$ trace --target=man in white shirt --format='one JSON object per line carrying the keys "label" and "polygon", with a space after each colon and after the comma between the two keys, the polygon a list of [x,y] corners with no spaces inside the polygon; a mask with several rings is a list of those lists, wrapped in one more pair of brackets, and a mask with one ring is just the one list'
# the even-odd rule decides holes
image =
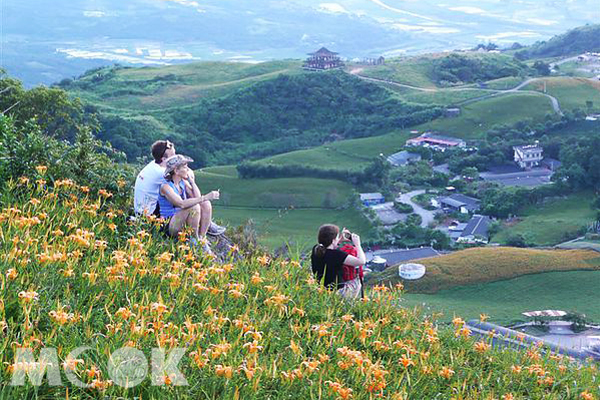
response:
{"label": "man in white shirt", "polygon": [[[152,145],[151,152],[154,159],[141,170],[137,176],[134,191],[134,205],[135,213],[139,215],[151,215],[160,216],[160,212],[158,204],[158,196],[161,185],[166,182],[164,178],[165,166],[165,160],[176,154],[174,144],[166,140],[159,140]],[[211,222],[209,229],[208,234],[213,235],[219,235],[225,232],[225,228]],[[205,201],[200,206],[206,208],[213,208],[209,201]],[[193,171],[191,171],[192,177],[193,180]]]}

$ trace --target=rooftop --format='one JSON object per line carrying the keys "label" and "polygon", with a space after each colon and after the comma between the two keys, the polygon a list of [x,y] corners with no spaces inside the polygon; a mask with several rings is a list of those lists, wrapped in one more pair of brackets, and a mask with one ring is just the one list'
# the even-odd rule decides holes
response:
{"label": "rooftop", "polygon": [[421,155],[416,153],[412,153],[407,151],[401,151],[391,155],[387,157],[388,162],[396,166],[404,165],[411,160],[421,160]]}
{"label": "rooftop", "polygon": [[368,254],[367,260],[370,261],[373,257],[378,256],[384,258],[387,262],[388,266],[395,266],[404,262],[419,259],[438,256],[441,254],[431,247],[420,247],[422,248],[404,249],[398,249],[378,250]]}
{"label": "rooftop", "polygon": [[335,55],[339,54],[337,52],[333,52],[324,47],[320,48],[320,49],[313,53],[308,53],[308,55],[313,55],[311,56],[320,55]]}
{"label": "rooftop", "polygon": [[472,219],[468,223],[461,235],[461,237],[474,236],[482,236],[487,237],[488,233],[489,227],[492,221],[489,217],[481,215],[474,215]]}
{"label": "rooftop", "polygon": [[373,193],[360,193],[360,199],[363,200],[370,200],[383,198],[383,196],[381,193],[377,192]]}
{"label": "rooftop", "polygon": [[543,150],[543,148],[537,144],[532,144],[534,145],[513,146],[514,151],[515,150],[518,150],[524,152],[530,152]]}

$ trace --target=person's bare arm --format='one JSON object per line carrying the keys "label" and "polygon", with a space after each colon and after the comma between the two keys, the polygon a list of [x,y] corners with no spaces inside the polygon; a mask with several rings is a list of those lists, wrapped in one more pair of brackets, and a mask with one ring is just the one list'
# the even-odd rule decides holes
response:
{"label": "person's bare arm", "polygon": [[191,188],[191,192],[188,192],[188,197],[199,197],[201,196],[201,192],[195,181],[195,176],[194,171],[190,169],[188,175],[188,179],[186,182],[186,188],[188,183],[189,184]]}
{"label": "person's bare arm", "polygon": [[167,199],[172,205],[178,208],[185,209],[192,207],[204,201],[215,200],[219,198],[219,191],[212,191],[206,195],[187,199],[182,199],[180,195],[174,191],[172,187],[167,184],[163,184],[161,188],[161,192]]}
{"label": "person's bare arm", "polygon": [[347,265],[357,267],[366,264],[366,257],[362,248],[359,235],[352,233],[352,241],[357,251],[357,257],[349,255],[345,258],[344,264]]}

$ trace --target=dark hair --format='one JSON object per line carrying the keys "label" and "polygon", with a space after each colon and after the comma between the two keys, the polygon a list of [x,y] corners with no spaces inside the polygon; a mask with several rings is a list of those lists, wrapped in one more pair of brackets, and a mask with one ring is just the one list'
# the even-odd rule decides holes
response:
{"label": "dark hair", "polygon": [[315,255],[319,257],[323,257],[325,255],[326,249],[337,237],[339,233],[339,227],[335,225],[329,224],[325,224],[320,227],[318,233],[318,244],[315,249]]}
{"label": "dark hair", "polygon": [[163,158],[164,154],[169,147],[170,143],[166,140],[159,140],[155,142],[154,142],[151,148],[151,152],[154,159],[156,163],[161,163]]}

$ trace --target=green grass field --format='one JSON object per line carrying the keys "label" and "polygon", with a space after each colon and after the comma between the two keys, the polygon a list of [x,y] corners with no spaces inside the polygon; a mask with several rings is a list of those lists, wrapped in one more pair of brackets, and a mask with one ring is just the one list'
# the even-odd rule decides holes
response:
{"label": "green grass field", "polygon": [[480,138],[488,130],[498,124],[512,124],[524,119],[542,120],[546,114],[553,112],[550,102],[547,98],[535,94],[521,93],[512,93],[470,104],[462,107],[461,116],[454,118],[441,118],[412,128],[383,135],[366,138],[340,141],[310,149],[291,152],[263,159],[258,162],[270,163],[280,165],[311,165],[331,169],[345,169],[354,170],[364,168],[372,158],[380,154],[389,155],[400,150],[406,140],[417,134],[410,134],[411,129],[421,132],[432,130],[440,133],[468,139]]}
{"label": "green grass field", "polygon": [[525,79],[518,77],[504,77],[506,78],[501,78],[485,82],[488,89],[492,89],[503,90],[511,89],[515,87]]}
{"label": "green grass field", "polygon": [[374,66],[352,66],[351,69],[358,68],[363,70],[359,73],[362,75],[379,79],[389,80],[400,83],[420,87],[436,87],[435,83],[430,79],[429,75],[432,68],[431,56],[427,56],[404,58],[397,58],[386,60],[386,65]]}
{"label": "green grass field", "polygon": [[[436,293],[440,291],[473,284],[480,284],[515,278],[523,275],[547,272],[581,270],[598,270],[600,265],[600,253],[590,250],[573,250],[539,249],[489,246],[485,247],[471,248],[436,257],[427,258],[415,261],[427,266],[427,273],[422,279],[404,282],[406,290],[411,293]],[[397,268],[392,266],[383,271],[370,275],[368,281],[369,286],[382,283],[387,284],[394,284],[400,281]]]}
{"label": "green grass field", "polygon": [[258,234],[259,243],[271,249],[277,248],[286,243],[292,243],[301,250],[307,250],[316,243],[316,237],[319,226],[326,223],[332,223],[342,227],[346,227],[360,235],[364,238],[368,237],[370,230],[369,222],[357,211],[352,209],[346,210],[324,209],[268,209],[234,208],[218,206],[215,202],[214,218],[231,226],[243,225],[251,219]]}
{"label": "green grass field", "polygon": [[244,224],[251,219],[259,236],[259,242],[270,248],[276,248],[288,241],[293,242],[304,250],[314,244],[318,227],[324,223],[332,223],[342,225],[363,235],[368,235],[370,227],[368,221],[354,209],[342,210],[338,208],[347,204],[351,196],[355,195],[353,187],[346,183],[335,180],[303,178],[257,179],[239,179],[234,166],[209,167],[196,172],[196,177],[199,187],[205,192],[216,189],[221,189],[221,199],[213,203],[215,219],[231,226]]}
{"label": "green grass field", "polygon": [[[114,75],[94,84],[94,89],[84,91],[76,89],[71,90],[72,94],[96,105],[104,111],[121,114],[126,113],[136,113],[173,107],[181,107],[204,98],[213,97],[220,97],[259,81],[272,78],[282,73],[290,74],[302,73],[299,61],[274,61],[257,64],[217,62],[203,62],[161,67],[130,68],[116,70]],[[81,79],[81,82],[92,82],[93,75]]]}
{"label": "green grass field", "polygon": [[402,303],[404,307],[424,306],[430,311],[441,311],[445,314],[442,320],[450,320],[455,315],[460,316],[464,319],[478,319],[481,312],[489,315],[492,323],[506,324],[525,319],[521,312],[536,310],[555,309],[583,313],[596,323],[600,323],[600,308],[598,308],[598,293],[600,293],[600,271],[570,271],[568,272],[553,272],[528,275],[512,279],[483,284],[465,286],[441,291],[435,294],[404,294]]}
{"label": "green grass field", "polygon": [[197,173],[198,184],[202,191],[221,189],[221,198],[218,203],[225,206],[263,208],[337,208],[345,205],[354,193],[352,186],[346,183],[335,180],[304,178],[250,179],[239,179],[234,166],[206,168]]}
{"label": "green grass field", "polygon": [[435,91],[422,91],[404,88],[407,89],[399,96],[404,100],[416,103],[433,104],[448,106],[455,105],[467,100],[485,95],[490,92],[476,88],[462,89],[464,90],[443,89],[439,89]]}
{"label": "green grass field", "polygon": [[542,80],[538,80],[531,83],[523,88],[525,90],[533,90],[542,92],[544,89],[544,81],[546,84],[546,89],[547,93],[557,98],[562,109],[565,110],[571,110],[574,108],[580,108],[587,110],[587,101],[592,101],[593,105],[592,110],[596,112],[600,111],[600,81],[595,81],[583,78],[555,77],[557,78],[546,78]]}
{"label": "green grass field", "polygon": [[596,213],[590,206],[594,195],[590,192],[582,192],[570,195],[566,198],[554,200],[540,206],[536,206],[525,209],[521,214],[523,218],[517,224],[505,225],[501,228],[500,232],[492,237],[492,241],[504,244],[511,235],[520,234],[524,236],[527,241],[539,246],[548,246],[557,244],[576,237],[579,230],[595,219]]}
{"label": "green grass field", "polygon": [[324,145],[310,149],[295,151],[262,159],[258,162],[265,163],[270,163],[278,165],[310,165],[328,169],[359,170],[364,168],[376,157],[380,154],[389,155],[399,151],[411,135],[407,129],[402,131],[395,131],[388,134],[366,138],[345,140]]}
{"label": "green grass field", "polygon": [[461,115],[456,118],[441,118],[413,128],[423,131],[432,130],[442,133],[467,139],[474,139],[482,137],[486,131],[499,124],[511,125],[523,120],[542,121],[547,113],[553,113],[550,100],[542,96],[526,93],[511,93],[461,106]]}

